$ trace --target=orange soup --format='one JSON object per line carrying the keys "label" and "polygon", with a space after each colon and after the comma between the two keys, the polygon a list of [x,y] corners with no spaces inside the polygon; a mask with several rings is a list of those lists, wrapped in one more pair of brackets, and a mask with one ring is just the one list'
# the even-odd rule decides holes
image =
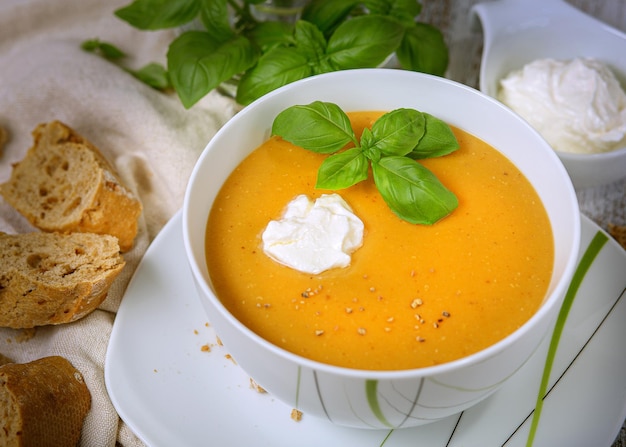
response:
{"label": "orange soup", "polygon": [[[216,294],[233,315],[258,335],[295,354],[332,365],[371,370],[394,370],[430,366],[458,359],[488,347],[516,330],[534,314],[545,296],[551,276],[554,255],[551,227],[545,210],[531,184],[509,160],[475,136],[453,128],[461,148],[449,155],[420,161],[457,195],[460,206],[449,216],[433,225],[413,225],[392,214],[370,179],[338,192],[366,226],[362,247],[352,254],[351,265],[312,276],[279,264],[263,253],[261,235],[270,220],[279,219],[285,206],[298,195],[305,194],[313,199],[332,191],[315,189],[317,171],[325,155],[310,152],[274,137],[252,152],[229,177],[216,199],[207,223],[206,250],[208,269]],[[377,112],[348,113],[357,134],[381,115]]]}

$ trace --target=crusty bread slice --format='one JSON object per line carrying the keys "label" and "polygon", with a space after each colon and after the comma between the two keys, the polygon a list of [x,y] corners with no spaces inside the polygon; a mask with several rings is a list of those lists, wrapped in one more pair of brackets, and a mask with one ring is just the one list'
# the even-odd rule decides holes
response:
{"label": "crusty bread slice", "polygon": [[91,407],[91,395],[80,372],[65,358],[58,356],[50,356],[25,364],[10,363],[0,366],[0,445],[6,447],[25,447],[34,446],[75,447],[79,442],[84,420]]}
{"label": "crusty bread slice", "polygon": [[119,246],[116,238],[109,235],[99,235],[91,233],[73,233],[69,234],[37,232],[14,235],[0,233],[0,327],[29,328],[45,325],[66,323],[80,319],[95,309],[105,298],[112,283],[121,271],[125,263],[119,252]]}
{"label": "crusty bread slice", "polygon": [[35,226],[44,231],[73,232],[77,231],[112,235],[117,237],[122,251],[127,251],[132,247],[137,231],[137,220],[142,210],[141,202],[122,183],[116,172],[95,146],[58,120],[36,126],[33,132],[34,143],[22,161],[14,165],[10,179],[0,186],[0,192],[8,203],[23,215]]}

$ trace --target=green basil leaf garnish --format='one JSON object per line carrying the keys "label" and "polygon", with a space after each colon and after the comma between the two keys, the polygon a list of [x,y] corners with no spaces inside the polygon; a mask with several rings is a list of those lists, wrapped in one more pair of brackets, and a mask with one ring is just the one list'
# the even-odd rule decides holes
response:
{"label": "green basil leaf garnish", "polygon": [[380,117],[372,126],[372,134],[375,140],[376,147],[385,155],[395,155],[404,156],[413,150],[424,135],[425,131],[425,119],[424,114],[412,109],[396,109]]}
{"label": "green basil leaf garnish", "polygon": [[[273,122],[272,133],[295,145],[317,153],[330,154],[322,163],[318,172],[316,188],[335,190],[347,188],[367,178],[370,164],[372,169],[374,182],[385,202],[398,217],[413,224],[433,224],[445,217],[458,207],[458,200],[454,193],[445,187],[432,172],[415,159],[447,155],[460,147],[448,124],[433,116],[413,109],[399,108],[383,115],[372,125],[372,129],[365,128],[359,140],[356,137],[346,113],[336,104],[318,101],[305,105],[295,105],[280,112]],[[355,146],[346,148],[350,143]]]}
{"label": "green basil leaf garnish", "polygon": [[407,156],[416,159],[420,159],[443,156],[453,152],[458,149],[459,145],[449,125],[443,121],[429,114],[424,113],[425,121],[425,133],[418,143]]}
{"label": "green basil leaf garnish", "polygon": [[433,224],[449,214],[458,206],[458,201],[455,195],[444,186],[432,172],[419,163],[407,157],[389,156],[383,158],[377,163],[372,164],[374,181],[383,198],[392,211],[401,218],[413,224]]}
{"label": "green basil leaf garnish", "polygon": [[368,159],[360,148],[352,148],[341,152],[331,155],[324,160],[318,172],[316,188],[334,190],[347,188],[368,178]]}
{"label": "green basil leaf garnish", "polygon": [[358,143],[348,117],[336,104],[317,101],[307,105],[294,106],[284,110],[275,118],[272,128],[272,135],[278,135],[293,144],[315,152],[326,154],[333,153],[343,148],[350,142]]}

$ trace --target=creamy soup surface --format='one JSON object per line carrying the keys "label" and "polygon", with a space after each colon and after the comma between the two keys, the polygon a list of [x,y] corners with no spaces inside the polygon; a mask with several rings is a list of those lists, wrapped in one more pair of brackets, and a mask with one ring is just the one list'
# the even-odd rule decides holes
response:
{"label": "creamy soup surface", "polygon": [[[421,160],[459,198],[459,207],[450,215],[432,226],[412,225],[392,214],[370,179],[338,192],[365,224],[364,244],[352,256],[352,265],[311,276],[278,264],[263,253],[260,236],[270,220],[279,219],[285,206],[299,193],[314,198],[332,191],[315,189],[317,171],[324,157],[273,137],[251,153],[230,176],[217,197],[207,223],[206,249],[208,270],[217,295],[231,313],[254,332],[286,350],[314,360],[343,367],[376,370],[395,370],[437,365],[475,353],[506,337],[526,322],[540,306],[549,285],[553,262],[553,239],[548,217],[534,189],[511,162],[484,142],[463,131],[453,128],[461,149],[444,157]],[[348,113],[358,136],[364,126],[370,127],[381,112]]]}

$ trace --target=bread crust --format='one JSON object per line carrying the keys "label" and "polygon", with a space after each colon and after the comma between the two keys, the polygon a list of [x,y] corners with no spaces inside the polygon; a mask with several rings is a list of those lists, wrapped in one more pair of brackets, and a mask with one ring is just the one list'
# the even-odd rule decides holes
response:
{"label": "bread crust", "polygon": [[120,247],[123,252],[131,249],[138,230],[138,219],[142,211],[142,205],[133,193],[125,186],[112,166],[95,146],[62,122],[58,120],[38,125],[33,132],[34,143],[22,161],[15,164],[9,180],[0,186],[0,194],[33,225],[42,231],[55,232],[87,232],[112,235],[118,238]]}
{"label": "bread crust", "polygon": [[97,308],[106,297],[110,286],[126,264],[119,252],[119,246],[114,236],[89,233],[74,233],[70,234],[34,232],[16,235],[0,234],[0,327],[25,328],[66,323],[82,318]]}
{"label": "bread crust", "polygon": [[75,447],[79,442],[84,420],[91,407],[91,395],[80,372],[65,358],[58,356],[50,356],[25,364],[11,363],[0,365],[0,441],[0,445],[7,447],[27,447],[34,446]]}

